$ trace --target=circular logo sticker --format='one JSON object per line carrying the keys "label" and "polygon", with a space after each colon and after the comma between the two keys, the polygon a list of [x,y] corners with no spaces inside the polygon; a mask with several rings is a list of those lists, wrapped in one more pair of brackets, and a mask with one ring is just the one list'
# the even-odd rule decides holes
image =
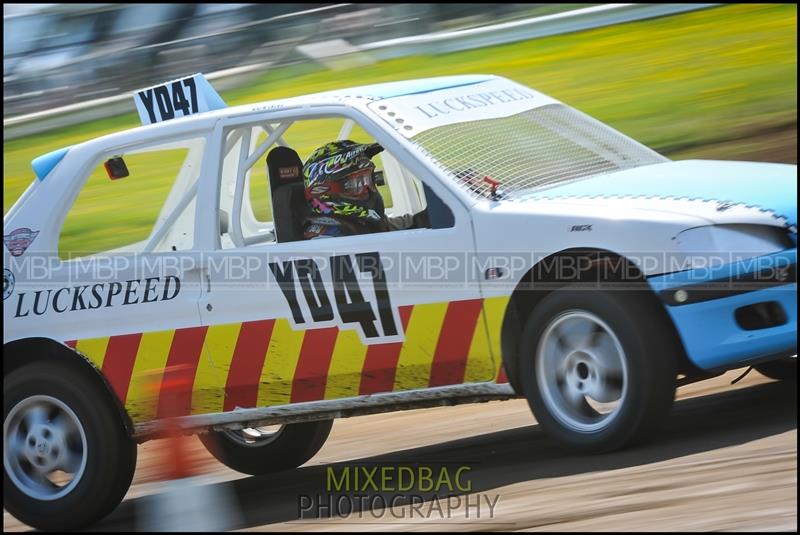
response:
{"label": "circular logo sticker", "polygon": [[3,300],[7,299],[12,293],[14,288],[15,280],[13,273],[9,269],[4,269],[4,291]]}

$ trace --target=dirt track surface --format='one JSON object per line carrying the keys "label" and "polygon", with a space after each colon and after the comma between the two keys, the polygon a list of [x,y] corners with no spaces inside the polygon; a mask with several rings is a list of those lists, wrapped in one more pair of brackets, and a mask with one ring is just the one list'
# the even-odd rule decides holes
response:
{"label": "dirt track surface", "polygon": [[[740,372],[734,371],[714,379],[680,388],[672,415],[655,441],[634,449],[597,456],[566,455],[536,425],[524,400],[518,400],[375,415],[337,420],[329,440],[317,456],[300,469],[270,476],[250,477],[229,470],[210,457],[196,438],[191,438],[192,450],[206,471],[199,484],[207,490],[231,497],[239,504],[238,518],[229,527],[240,530],[353,531],[427,530],[593,530],[604,531],[657,530],[797,530],[797,386],[770,381],[754,371],[735,386],[729,384]],[[464,507],[452,509],[449,518],[434,511],[427,519],[405,507],[389,511],[369,508],[346,518],[298,519],[299,495],[325,492],[326,467],[343,461],[435,464],[445,462],[470,466],[471,499],[497,499],[492,519],[484,512],[480,521],[465,518]],[[94,529],[103,530],[133,530],[140,526],[149,500],[166,497],[164,483],[155,482],[163,440],[141,445],[135,481],[122,505]],[[5,512],[5,531],[28,529]],[[430,513],[429,506],[416,510]],[[176,508],[174,515],[186,515]]]}

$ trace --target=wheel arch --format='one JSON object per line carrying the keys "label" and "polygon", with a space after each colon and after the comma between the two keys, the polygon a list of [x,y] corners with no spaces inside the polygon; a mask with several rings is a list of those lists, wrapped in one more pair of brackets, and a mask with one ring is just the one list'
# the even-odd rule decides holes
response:
{"label": "wheel arch", "polygon": [[691,363],[687,356],[681,339],[663,304],[651,290],[644,275],[634,262],[624,256],[609,250],[594,248],[571,248],[554,253],[537,262],[520,280],[511,295],[501,327],[501,349],[502,363],[510,383],[518,394],[522,392],[519,377],[519,346],[523,327],[526,319],[540,301],[552,292],[569,284],[602,285],[611,288],[618,284],[635,285],[651,298],[661,318],[677,341],[680,352],[677,356],[678,372],[687,376],[698,376],[704,373]]}
{"label": "wheel arch", "polygon": [[87,377],[116,409],[129,436],[133,436],[134,428],[133,422],[113,388],[101,371],[85,356],[75,349],[49,338],[43,337],[31,337],[12,341],[4,344],[3,351],[3,373],[5,377],[15,370],[31,363],[43,361],[53,361],[65,365]]}

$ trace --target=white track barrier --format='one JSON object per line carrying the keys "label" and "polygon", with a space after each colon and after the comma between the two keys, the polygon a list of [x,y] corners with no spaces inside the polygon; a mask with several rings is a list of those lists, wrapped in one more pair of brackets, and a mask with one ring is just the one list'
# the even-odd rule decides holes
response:
{"label": "white track barrier", "polygon": [[198,476],[167,481],[163,492],[141,498],[141,511],[137,505],[137,531],[190,532],[228,531],[241,526],[241,517],[237,500],[228,487],[229,483],[209,483],[207,478]]}

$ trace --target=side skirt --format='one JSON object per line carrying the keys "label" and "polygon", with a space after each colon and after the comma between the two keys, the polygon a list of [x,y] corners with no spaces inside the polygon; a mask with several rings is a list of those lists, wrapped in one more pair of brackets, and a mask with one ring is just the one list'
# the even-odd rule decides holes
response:
{"label": "side skirt", "polygon": [[518,397],[508,383],[473,383],[464,385],[454,385],[398,392],[391,392],[337,399],[306,402],[259,408],[237,409],[227,412],[187,416],[176,419],[167,425],[164,419],[135,424],[133,436],[139,443],[165,436],[170,429],[178,428],[182,434],[195,434],[211,430],[236,429],[269,425],[304,422],[413,409],[502,400]]}

